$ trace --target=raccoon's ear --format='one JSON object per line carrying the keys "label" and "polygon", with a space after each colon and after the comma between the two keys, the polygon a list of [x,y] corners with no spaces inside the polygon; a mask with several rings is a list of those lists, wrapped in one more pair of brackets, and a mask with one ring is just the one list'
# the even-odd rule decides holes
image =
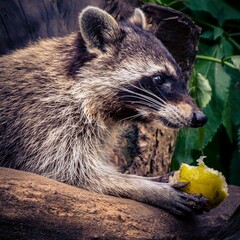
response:
{"label": "raccoon's ear", "polygon": [[86,7],[82,12],[79,17],[79,21],[80,31],[84,40],[86,44],[89,49],[95,49],[93,48],[103,51],[101,52],[106,52],[109,46],[114,46],[114,42],[119,38],[121,32],[118,24],[114,18],[111,15],[104,11],[96,7]]}
{"label": "raccoon's ear", "polygon": [[128,22],[144,29],[146,29],[147,23],[146,18],[142,10],[138,8],[136,8],[133,14],[128,20]]}

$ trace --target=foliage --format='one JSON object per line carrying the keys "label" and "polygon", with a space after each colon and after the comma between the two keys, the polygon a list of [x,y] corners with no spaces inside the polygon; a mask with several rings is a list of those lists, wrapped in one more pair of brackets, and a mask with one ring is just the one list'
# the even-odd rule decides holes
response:
{"label": "foliage", "polygon": [[178,137],[174,155],[172,161],[172,165],[173,169],[178,169],[181,163],[195,164],[195,160],[201,155],[209,156],[206,160],[207,165],[219,170],[224,173],[229,183],[240,185],[240,44],[238,43],[240,39],[240,6],[233,1],[215,0],[187,0],[183,1],[179,0],[151,0],[150,2],[172,7],[183,12],[191,17],[202,29],[202,33],[200,37],[199,51],[192,76],[189,85],[192,96],[198,105],[208,117],[208,122],[204,127],[197,129],[185,129],[181,130]]}

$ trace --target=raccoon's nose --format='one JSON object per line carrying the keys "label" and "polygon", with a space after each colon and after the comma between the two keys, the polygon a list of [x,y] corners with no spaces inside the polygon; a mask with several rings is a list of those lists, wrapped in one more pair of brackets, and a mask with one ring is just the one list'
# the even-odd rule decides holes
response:
{"label": "raccoon's nose", "polygon": [[194,112],[193,115],[191,123],[191,127],[195,128],[203,126],[207,121],[208,119],[206,115],[202,112],[200,111],[196,111],[198,112]]}

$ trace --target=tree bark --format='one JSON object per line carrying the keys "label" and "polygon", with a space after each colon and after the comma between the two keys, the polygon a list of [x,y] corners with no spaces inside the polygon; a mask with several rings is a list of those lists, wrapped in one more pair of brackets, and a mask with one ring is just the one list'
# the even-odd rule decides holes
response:
{"label": "tree bark", "polygon": [[60,239],[74,240],[79,239],[190,239],[209,239],[215,236],[223,227],[236,208],[239,203],[240,195],[240,187],[230,186],[230,195],[220,206],[205,214],[187,219],[178,218],[161,209],[131,200],[94,193],[30,173],[6,168],[0,168],[0,239],[8,240],[17,239],[32,239],[37,240]]}
{"label": "tree bark", "polygon": [[155,176],[164,175],[170,172],[171,164],[171,160],[174,150],[175,142],[177,135],[177,131],[173,129],[161,128],[156,128],[155,126],[144,124],[136,124],[128,128],[125,133],[119,136],[116,141],[116,146],[113,150],[113,158],[116,165],[119,166],[122,173],[127,173],[134,174],[142,176]]}

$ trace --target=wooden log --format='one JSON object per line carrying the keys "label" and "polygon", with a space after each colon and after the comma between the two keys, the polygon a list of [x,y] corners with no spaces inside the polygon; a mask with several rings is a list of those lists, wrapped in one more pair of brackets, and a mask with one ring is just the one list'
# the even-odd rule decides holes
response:
{"label": "wooden log", "polygon": [[240,194],[240,187],[230,186],[230,195],[220,206],[205,214],[187,219],[178,218],[161,209],[131,200],[94,193],[27,172],[4,168],[0,168],[0,239],[32,239],[37,240],[60,239],[136,239],[209,239],[214,236],[220,231],[239,204]]}

